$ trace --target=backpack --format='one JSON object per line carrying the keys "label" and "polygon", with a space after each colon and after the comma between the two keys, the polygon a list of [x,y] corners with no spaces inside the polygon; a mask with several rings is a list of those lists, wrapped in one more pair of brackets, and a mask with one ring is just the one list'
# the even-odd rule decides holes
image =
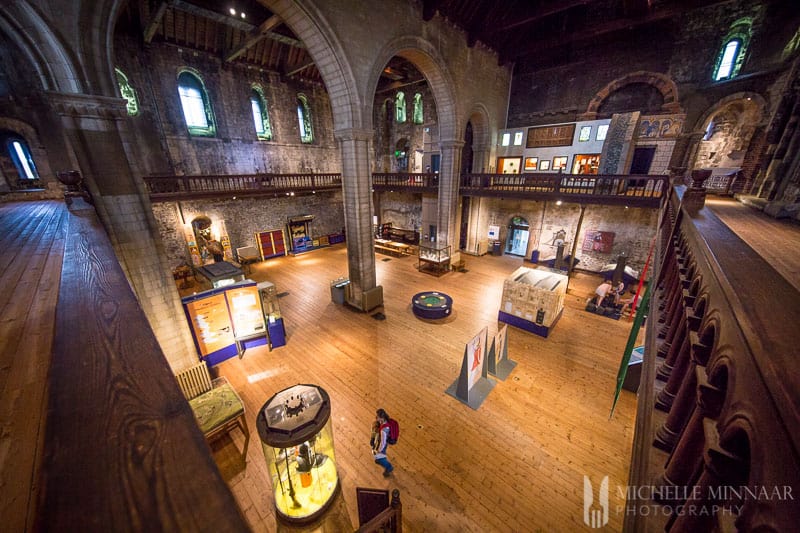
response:
{"label": "backpack", "polygon": [[399,425],[397,421],[390,418],[384,426],[388,426],[389,430],[389,436],[387,440],[388,444],[392,445],[396,444],[399,437]]}

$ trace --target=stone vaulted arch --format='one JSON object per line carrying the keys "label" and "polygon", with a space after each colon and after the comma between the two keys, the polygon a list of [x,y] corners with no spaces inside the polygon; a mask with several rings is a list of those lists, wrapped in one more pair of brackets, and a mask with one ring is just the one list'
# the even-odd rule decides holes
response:
{"label": "stone vaulted arch", "polygon": [[616,79],[611,82],[601,89],[590,102],[585,112],[579,116],[579,120],[592,120],[597,118],[597,113],[600,106],[612,93],[629,84],[642,83],[655,87],[661,94],[664,100],[662,110],[666,113],[681,113],[682,109],[679,102],[677,86],[673,80],[666,75],[655,72],[637,71]]}

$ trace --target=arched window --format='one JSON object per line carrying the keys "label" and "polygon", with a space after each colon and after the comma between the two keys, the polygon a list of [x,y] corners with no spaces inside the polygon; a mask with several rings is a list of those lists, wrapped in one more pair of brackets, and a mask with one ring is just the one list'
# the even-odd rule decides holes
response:
{"label": "arched window", "polygon": [[311,115],[307,97],[301,94],[297,98],[297,111],[301,141],[303,143],[313,143],[313,135]]}
{"label": "arched window", "polygon": [[405,96],[403,92],[397,92],[395,99],[395,116],[396,122],[400,123],[404,123],[406,120],[406,109]]}
{"label": "arched window", "polygon": [[253,118],[257,137],[262,140],[272,140],[271,128],[265,99],[261,88],[257,86],[253,86],[250,99]]}
{"label": "arched window", "polygon": [[184,116],[190,135],[205,136],[215,136],[215,126],[209,98],[201,79],[195,74],[189,71],[182,71],[178,77],[179,93]]}
{"label": "arched window", "polygon": [[134,116],[138,114],[139,108],[138,100],[134,88],[131,86],[127,77],[119,68],[115,68],[115,72],[117,81],[121,96],[127,100],[127,115]]}
{"label": "arched window", "polygon": [[736,21],[732,26],[730,30],[723,40],[723,44],[718,54],[713,75],[713,80],[717,81],[734,78],[738,75],[743,63],[751,35],[751,21],[747,18]]}
{"label": "arched window", "polygon": [[29,149],[27,145],[23,139],[18,137],[9,137],[6,143],[7,151],[17,170],[19,180],[38,180],[39,176],[37,171]]}
{"label": "arched window", "polygon": [[413,106],[413,123],[418,124],[423,124],[423,105],[422,96],[419,92],[414,95]]}

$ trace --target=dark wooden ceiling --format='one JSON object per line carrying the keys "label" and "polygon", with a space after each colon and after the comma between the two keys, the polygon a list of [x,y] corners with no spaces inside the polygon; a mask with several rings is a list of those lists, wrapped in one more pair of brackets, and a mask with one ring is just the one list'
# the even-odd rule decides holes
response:
{"label": "dark wooden ceiling", "polygon": [[[499,64],[511,63],[530,56],[559,54],[565,47],[611,37],[678,16],[686,7],[713,4],[721,0],[422,0],[421,22],[439,15],[465,31],[468,47],[480,43],[497,52]],[[120,23],[141,35],[146,42],[164,42],[213,54],[225,61],[254,66],[306,83],[322,84],[321,76],[304,45],[283,21],[256,0],[239,0],[229,3],[216,0],[139,0],[131,3]],[[380,92],[418,81],[422,77],[414,67],[397,57],[388,64],[378,88]]]}

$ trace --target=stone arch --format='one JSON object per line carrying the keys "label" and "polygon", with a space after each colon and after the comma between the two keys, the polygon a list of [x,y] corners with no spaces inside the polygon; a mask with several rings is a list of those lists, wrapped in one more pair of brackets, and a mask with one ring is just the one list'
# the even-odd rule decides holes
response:
{"label": "stone arch", "polygon": [[[463,138],[463,133],[459,128],[460,121],[456,114],[455,97],[453,93],[453,83],[447,74],[447,70],[439,53],[433,45],[424,39],[412,36],[398,38],[386,44],[381,51],[376,54],[376,59],[370,70],[369,79],[365,88],[365,105],[372,105],[371,95],[375,94],[380,75],[384,67],[392,57],[399,56],[413,63],[418,70],[422,73],[431,89],[436,105],[438,127],[440,140],[454,140]],[[371,112],[364,115],[372,116]]]}
{"label": "stone arch", "polygon": [[718,101],[704,112],[695,124],[693,130],[694,133],[705,134],[705,128],[708,123],[714,116],[734,102],[741,101],[752,102],[753,109],[757,112],[758,120],[753,126],[761,125],[761,122],[765,120],[767,103],[765,99],[759,94],[754,92],[744,91],[726,96]]}
{"label": "stone arch", "polygon": [[0,29],[26,58],[28,64],[35,71],[42,90],[78,93],[83,91],[76,63],[68,52],[65,46],[38,13],[27,1],[20,1],[0,4]]}
{"label": "stone arch", "polygon": [[349,64],[344,60],[347,56],[343,51],[335,32],[331,30],[323,16],[311,13],[312,7],[299,2],[293,2],[285,0],[277,0],[264,2],[267,7],[284,21],[305,45],[308,52],[319,70],[331,102],[334,126],[335,131],[354,128],[361,129],[368,126],[371,116],[363,112],[371,108],[372,103],[360,105],[355,78]]}
{"label": "stone arch", "polygon": [[674,81],[666,75],[655,72],[643,71],[637,71],[615,79],[600,90],[590,102],[585,112],[579,116],[579,120],[592,120],[596,118],[600,105],[614,92],[627,85],[635,83],[643,83],[655,87],[661,94],[664,99],[662,109],[665,113],[681,113],[682,109],[678,99],[678,89]]}
{"label": "stone arch", "polygon": [[479,168],[482,173],[487,168],[490,157],[490,153],[492,145],[489,113],[485,105],[481,103],[476,103],[468,114],[464,122],[464,127],[466,128],[467,123],[472,123],[472,128],[473,142],[471,147],[473,156],[472,166],[474,171]]}

